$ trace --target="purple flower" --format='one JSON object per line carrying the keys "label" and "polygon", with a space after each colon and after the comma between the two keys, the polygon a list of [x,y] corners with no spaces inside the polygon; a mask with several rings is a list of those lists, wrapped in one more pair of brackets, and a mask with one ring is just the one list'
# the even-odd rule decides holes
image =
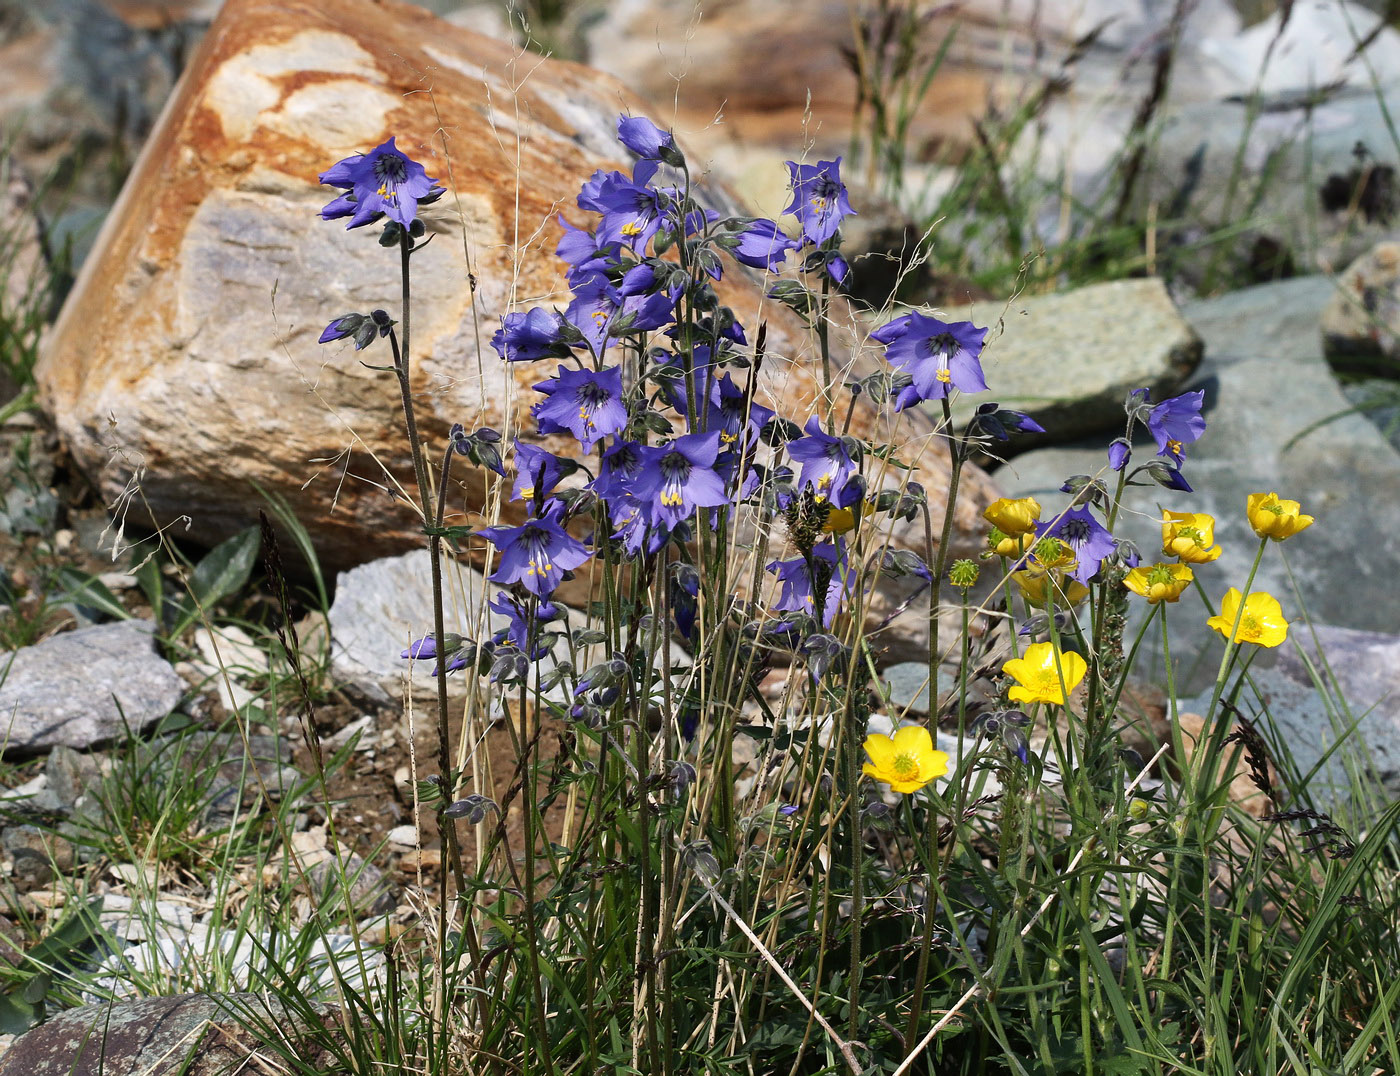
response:
{"label": "purple flower", "polygon": [[539,307],[524,312],[513,312],[502,316],[502,327],[493,336],[491,344],[503,358],[509,361],[527,361],[545,358],[562,358],[572,354],[566,339],[574,334],[570,326],[559,313]]}
{"label": "purple flower", "polygon": [[652,513],[654,520],[672,529],[692,514],[696,508],[721,506],[728,503],[724,478],[715,468],[720,437],[719,431],[684,435],[648,453],[636,482],[635,496],[642,501],[653,501]]}
{"label": "purple flower", "polygon": [[775,612],[789,611],[806,613],[816,618],[812,565],[816,566],[819,580],[824,573],[828,579],[822,599],[821,620],[824,627],[829,627],[849,589],[849,582],[843,582],[842,577],[846,566],[843,548],[831,543],[821,543],[812,548],[812,564],[803,556],[771,562],[765,568],[776,574],[781,585],[779,597],[769,608]]}
{"label": "purple flower", "polygon": [[1025,413],[1001,408],[996,402],[979,405],[971,425],[974,431],[979,430],[1003,442],[1009,441],[1012,433],[1044,433],[1045,429]]}
{"label": "purple flower", "polygon": [[569,275],[571,279],[577,274],[606,270],[617,259],[621,248],[618,244],[600,244],[594,233],[574,226],[561,215],[558,219],[564,230],[564,235],[556,249],[556,254],[571,267]]}
{"label": "purple flower", "polygon": [[659,128],[651,121],[643,117],[619,116],[617,127],[618,140],[628,149],[644,160],[665,160],[669,163],[678,157],[672,134]]}
{"label": "purple flower", "polygon": [[361,350],[369,345],[377,336],[382,337],[387,336],[395,323],[383,309],[376,309],[369,315],[351,313],[338,318],[329,323],[317,341],[322,344],[346,338],[353,338],[355,350]]}
{"label": "purple flower", "polygon": [[643,471],[650,449],[632,441],[619,441],[604,453],[598,476],[590,486],[598,497],[611,506],[616,499],[619,503],[632,495],[639,477]]}
{"label": "purple flower", "polygon": [[547,600],[537,603],[535,611],[534,635],[530,633],[528,610],[524,604],[507,592],[501,591],[489,605],[492,610],[508,619],[507,627],[497,630],[493,636],[493,642],[499,647],[507,643],[519,650],[532,660],[538,660],[549,651],[539,640],[539,626],[560,617],[563,612],[556,603]]}
{"label": "purple flower", "polygon": [[1205,391],[1197,390],[1169,399],[1155,406],[1148,415],[1147,425],[1158,446],[1158,455],[1168,457],[1178,466],[1183,457],[1183,446],[1197,440],[1205,432],[1206,424],[1201,412]]}
{"label": "purple flower", "polygon": [[971,322],[946,323],[914,311],[873,332],[871,337],[887,344],[886,357],[891,365],[908,373],[913,382],[899,393],[896,400],[896,410],[901,410],[919,401],[945,398],[953,387],[967,394],[987,390],[978,357],[988,330],[975,327]]}
{"label": "purple flower", "polygon": [[505,584],[520,583],[525,589],[542,598],[550,595],[562,580],[564,572],[578,567],[587,561],[590,555],[585,546],[567,533],[557,521],[555,513],[548,513],[517,527],[498,526],[481,529],[476,533],[494,544],[500,552],[500,561],[496,570],[490,577],[492,581]]}
{"label": "purple flower", "polygon": [[[464,668],[468,663],[468,657],[464,647],[465,641],[460,635],[448,633],[444,635],[445,645],[443,649],[445,659],[443,668],[446,673]],[[437,662],[438,652],[434,635],[430,634],[411,642],[409,648],[401,652],[401,658],[419,660],[433,660],[432,672],[435,677],[438,673]]]}
{"label": "purple flower", "polygon": [[855,214],[849,202],[845,185],[841,182],[839,173],[841,157],[831,161],[820,161],[814,166],[787,161],[791,174],[792,203],[784,210],[785,214],[797,216],[801,223],[805,240],[819,245],[834,236],[843,217]]}
{"label": "purple flower", "polygon": [[372,222],[381,213],[406,228],[415,220],[419,201],[426,200],[435,192],[435,181],[427,176],[423,166],[396,149],[394,137],[366,154],[356,154],[337,163],[319,176],[320,182],[345,189],[348,193],[337,197],[322,210],[322,219],[329,220],[351,215],[349,229]]}
{"label": "purple flower", "polygon": [[659,329],[670,322],[676,299],[663,292],[624,295],[601,273],[591,273],[578,278],[573,285],[575,298],[566,311],[565,318],[580,331],[596,353],[602,355],[610,338],[630,333]]}
{"label": "purple flower", "polygon": [[1054,537],[1075,552],[1076,564],[1068,574],[1084,585],[1098,572],[1102,560],[1114,551],[1116,543],[1111,533],[1097,521],[1087,507],[1071,508],[1051,521],[1036,524],[1037,538]]}
{"label": "purple flower", "polygon": [[849,498],[846,494],[850,478],[858,468],[843,438],[828,435],[823,431],[816,416],[811,416],[805,427],[806,435],[787,443],[788,455],[802,465],[799,488],[811,488],[819,499],[827,500],[841,507],[848,507]]}
{"label": "purple flower", "polygon": [[621,244],[641,251],[660,227],[662,218],[661,195],[647,185],[657,169],[654,161],[638,161],[631,180],[619,172],[605,173],[597,172],[585,185],[578,199],[579,208],[600,213],[602,217],[597,232],[598,244]]}
{"label": "purple flower", "polygon": [[1111,443],[1108,450],[1108,456],[1111,468],[1115,472],[1122,471],[1131,457],[1131,447],[1127,439],[1119,438]]}
{"label": "purple flower", "polygon": [[555,432],[563,428],[574,434],[587,453],[603,437],[620,432],[625,426],[629,417],[622,401],[623,394],[621,367],[610,367],[600,371],[572,370],[560,365],[557,377],[536,387],[540,391],[546,391],[549,398],[532,409],[541,425],[541,432]]}
{"label": "purple flower", "polygon": [[513,483],[511,499],[543,503],[561,479],[572,472],[575,466],[572,461],[565,461],[535,445],[515,440],[514,445],[514,461],[516,476]]}
{"label": "purple flower", "polygon": [[739,262],[752,268],[770,271],[775,270],[784,262],[787,252],[798,248],[800,244],[786,236],[774,221],[765,219],[756,219],[749,222],[744,228],[733,235],[722,237],[719,242]]}

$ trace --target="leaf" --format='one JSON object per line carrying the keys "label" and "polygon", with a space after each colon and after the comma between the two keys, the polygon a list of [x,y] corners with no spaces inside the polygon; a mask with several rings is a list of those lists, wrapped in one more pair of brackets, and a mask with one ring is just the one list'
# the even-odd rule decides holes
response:
{"label": "leaf", "polygon": [[208,553],[195,568],[190,578],[190,590],[197,602],[206,609],[210,606],[235,593],[247,583],[257,556],[260,544],[260,533],[258,527],[250,527],[222,543]]}
{"label": "leaf", "polygon": [[10,1035],[21,1035],[36,1025],[40,1019],[36,1006],[27,1003],[12,994],[0,995],[0,1033]]}
{"label": "leaf", "polygon": [[96,577],[68,565],[58,570],[58,581],[69,597],[75,604],[95,610],[117,619],[130,619],[131,615],[111,590]]}

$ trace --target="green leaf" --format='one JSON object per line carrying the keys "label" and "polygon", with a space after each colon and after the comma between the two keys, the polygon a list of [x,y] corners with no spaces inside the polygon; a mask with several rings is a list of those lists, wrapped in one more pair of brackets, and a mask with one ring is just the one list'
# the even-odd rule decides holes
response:
{"label": "green leaf", "polygon": [[0,995],[0,1033],[11,1035],[21,1035],[36,1025],[39,1020],[38,1008],[11,994]]}
{"label": "green leaf", "polygon": [[189,578],[189,600],[182,602],[178,617],[171,630],[171,635],[179,635],[200,616],[201,610],[208,612],[212,606],[240,590],[249,580],[260,546],[260,533],[258,527],[250,527],[212,549],[195,567]]}
{"label": "green leaf", "polygon": [[117,619],[130,619],[131,615],[111,590],[96,577],[68,565],[58,570],[58,582],[73,602]]}

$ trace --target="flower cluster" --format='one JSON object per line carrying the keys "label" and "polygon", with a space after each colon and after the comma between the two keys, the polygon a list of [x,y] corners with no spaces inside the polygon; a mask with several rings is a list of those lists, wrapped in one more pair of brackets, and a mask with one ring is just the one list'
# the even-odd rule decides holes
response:
{"label": "flower cluster", "polygon": [[[701,589],[693,542],[702,533],[725,534],[741,505],[786,520],[793,553],[765,564],[776,593],[758,618],[766,638],[783,637],[816,678],[843,666],[847,651],[828,631],[858,593],[864,566],[852,554],[852,536],[875,513],[912,514],[910,495],[869,489],[871,448],[820,415],[782,417],[756,397],[762,349],[714,291],[729,259],[746,270],[780,272],[790,254],[801,254],[798,278],[784,279],[773,290],[787,303],[818,308],[822,300],[800,278],[840,284],[851,270],[840,254],[840,225],[853,213],[838,159],[790,164],[790,233],[777,220],[718,216],[694,198],[687,162],[673,135],[644,117],[621,116],[616,127],[619,141],[636,159],[629,171],[598,170],[582,185],[576,204],[587,220],[559,218],[558,256],[564,264],[569,301],[506,313],[490,342],[503,362],[549,364],[534,386],[533,435],[571,439],[573,450],[551,453],[527,433],[507,447],[493,430],[453,431],[455,451],[510,478],[511,499],[523,506],[523,521],[475,530],[496,554],[490,580],[502,588],[491,607],[511,625],[480,645],[449,635],[441,646],[444,669],[474,668],[499,679],[517,676],[519,654],[533,661],[550,648],[542,625],[559,615],[553,598],[560,586],[596,558],[610,571],[631,563],[643,578],[665,577],[674,627],[685,638],[695,635]],[[882,388],[897,410],[987,389],[979,360],[988,330],[910,310],[871,334],[890,364]],[[441,188],[391,140],[340,162],[320,177],[345,192],[323,209],[325,219],[349,218],[352,229],[387,217],[385,243],[423,234],[417,210],[442,194]],[[387,336],[402,378],[394,322],[382,311],[341,315],[327,326],[321,341],[352,340],[357,350]],[[968,434],[1004,440],[1013,432],[1040,430],[1029,417],[988,404],[980,408]],[[930,578],[927,566],[911,552],[881,551],[882,571]],[[440,648],[430,636],[412,644],[405,658],[438,657]]]}

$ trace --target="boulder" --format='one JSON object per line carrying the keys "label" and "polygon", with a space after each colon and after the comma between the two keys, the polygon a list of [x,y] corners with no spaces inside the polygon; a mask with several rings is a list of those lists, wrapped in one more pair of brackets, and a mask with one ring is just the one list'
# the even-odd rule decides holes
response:
{"label": "boulder", "polygon": [[61,634],[9,654],[0,654],[0,668],[6,671],[0,686],[0,710],[5,726],[1,743],[5,751],[34,752],[60,745],[83,749],[133,733],[170,713],[184,694],[185,684],[153,647],[153,625],[147,621],[133,620],[95,626]]}
{"label": "boulder", "polygon": [[[350,310],[397,305],[397,258],[366,235],[317,218],[332,193],[315,179],[332,162],[393,136],[450,190],[427,215],[436,239],[414,256],[413,380],[422,437],[439,447],[450,423],[516,429],[541,370],[502,363],[487,342],[502,313],[567,294],[554,247],[581,183],[598,167],[628,167],[614,138],[617,113],[650,111],[611,80],[578,65],[529,58],[505,43],[471,33],[395,0],[229,0],[190,62],[70,296],[36,374],[42,398],[75,462],[111,500],[137,485],[156,522],[188,521],[189,537],[210,544],[256,519],[258,488],[283,495],[307,527],[327,567],[346,567],[421,544],[422,532],[397,490],[413,485],[393,375],[367,368],[346,344],[320,347],[315,339],[330,320]],[[765,301],[763,280],[730,266],[720,295],[752,329],[768,321],[768,357],[760,394],[800,416],[816,397],[820,366],[810,334],[784,309]],[[917,420],[901,429],[907,452],[932,495],[942,490],[947,451]],[[447,500],[451,523],[478,524],[486,500],[483,472],[460,461]],[[966,546],[993,488],[975,471],[964,482],[957,531]],[[861,353],[837,327],[837,362],[858,375],[874,368],[875,352]],[[709,187],[701,196],[725,208],[725,192]],[[853,432],[875,429],[863,408]],[[504,519],[518,523],[517,505],[505,506]]]}
{"label": "boulder", "polygon": [[[279,1043],[275,1050],[296,1051],[305,1063],[327,1062],[330,1056],[311,1034],[302,1014],[278,1003],[270,1005],[257,994],[189,994],[88,1005],[63,1012],[17,1039],[0,1060],[0,1076],[183,1076],[250,1076],[267,1068],[259,1054],[266,1049],[246,1024]],[[319,1017],[329,1023],[333,1010],[323,1005],[314,1005]]]}
{"label": "boulder", "polygon": [[1149,386],[1155,400],[1171,395],[1201,362],[1202,341],[1180,313],[1159,278],[1121,280],[1086,286],[1062,293],[1016,299],[1012,304],[987,303],[949,310],[947,320],[974,320],[980,325],[994,323],[982,360],[990,393],[960,398],[953,413],[964,424],[987,397],[1029,414],[1048,431],[1043,435],[1019,435],[1006,447],[1014,451],[1108,431],[1121,434],[1124,401],[1133,390]]}

